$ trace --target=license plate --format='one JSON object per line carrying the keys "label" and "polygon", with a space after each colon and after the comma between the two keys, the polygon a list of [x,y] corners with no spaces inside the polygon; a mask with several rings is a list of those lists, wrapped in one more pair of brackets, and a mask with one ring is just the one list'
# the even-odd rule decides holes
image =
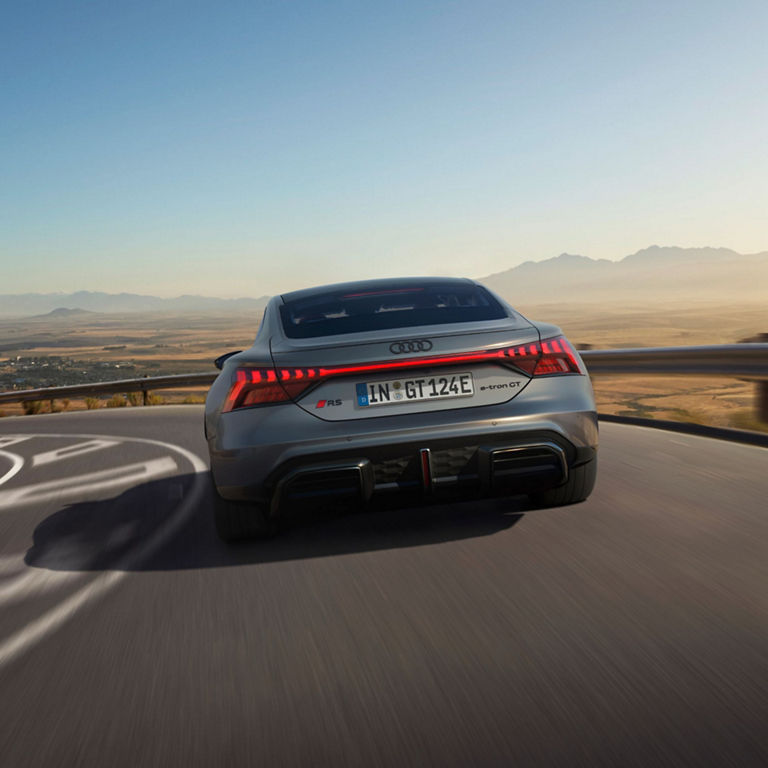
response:
{"label": "license plate", "polygon": [[356,384],[357,406],[364,407],[390,405],[430,400],[465,397],[471,397],[474,393],[473,377],[471,373],[456,373],[444,375],[360,383]]}

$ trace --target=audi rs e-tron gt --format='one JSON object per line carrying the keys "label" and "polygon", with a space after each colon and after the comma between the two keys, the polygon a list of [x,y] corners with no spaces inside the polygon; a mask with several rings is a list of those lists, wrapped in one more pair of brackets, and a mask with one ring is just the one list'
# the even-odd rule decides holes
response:
{"label": "audi rs e-tron gt", "polygon": [[213,479],[217,530],[224,541],[269,534],[286,511],[300,503],[362,506],[390,497],[397,504],[445,498],[529,495],[536,506],[555,506],[581,501],[590,494],[596,478],[598,431],[592,386],[580,356],[556,326],[531,322],[482,285],[468,279],[406,278],[345,283],[295,291],[271,298],[251,349],[223,356],[215,362],[222,369],[206,397],[205,424]]}

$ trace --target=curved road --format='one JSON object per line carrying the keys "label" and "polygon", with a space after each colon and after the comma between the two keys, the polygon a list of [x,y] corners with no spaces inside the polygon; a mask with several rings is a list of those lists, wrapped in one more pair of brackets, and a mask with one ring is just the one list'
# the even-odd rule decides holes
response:
{"label": "curved road", "polygon": [[273,541],[227,548],[216,540],[209,507],[201,408],[184,406],[1,419],[0,424],[0,755],[7,766],[430,765],[765,766],[768,757],[768,450],[616,424],[602,425],[600,476],[592,498],[575,507],[530,512],[514,499],[300,521]]}

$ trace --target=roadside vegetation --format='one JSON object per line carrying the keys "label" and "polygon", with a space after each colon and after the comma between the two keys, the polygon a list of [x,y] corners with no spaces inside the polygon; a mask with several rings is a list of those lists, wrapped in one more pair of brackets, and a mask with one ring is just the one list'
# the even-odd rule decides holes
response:
{"label": "roadside vegetation", "polygon": [[[22,403],[13,403],[5,404],[0,411],[0,418],[14,416],[59,413],[69,411],[94,410],[106,408],[144,407],[143,393],[121,393],[108,397],[94,397],[64,399],[51,401],[47,400],[29,401]],[[161,395],[157,393],[148,393],[147,406],[168,405],[199,405],[205,402],[205,391],[175,391],[165,392]]]}

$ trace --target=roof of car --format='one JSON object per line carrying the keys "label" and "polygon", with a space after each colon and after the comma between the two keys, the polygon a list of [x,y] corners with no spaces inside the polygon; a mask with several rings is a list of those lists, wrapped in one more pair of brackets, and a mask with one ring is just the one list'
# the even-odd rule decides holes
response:
{"label": "roof of car", "polygon": [[332,284],[303,289],[281,294],[283,301],[290,302],[328,293],[359,293],[427,287],[469,285],[475,282],[467,278],[435,277],[402,277],[364,280]]}

